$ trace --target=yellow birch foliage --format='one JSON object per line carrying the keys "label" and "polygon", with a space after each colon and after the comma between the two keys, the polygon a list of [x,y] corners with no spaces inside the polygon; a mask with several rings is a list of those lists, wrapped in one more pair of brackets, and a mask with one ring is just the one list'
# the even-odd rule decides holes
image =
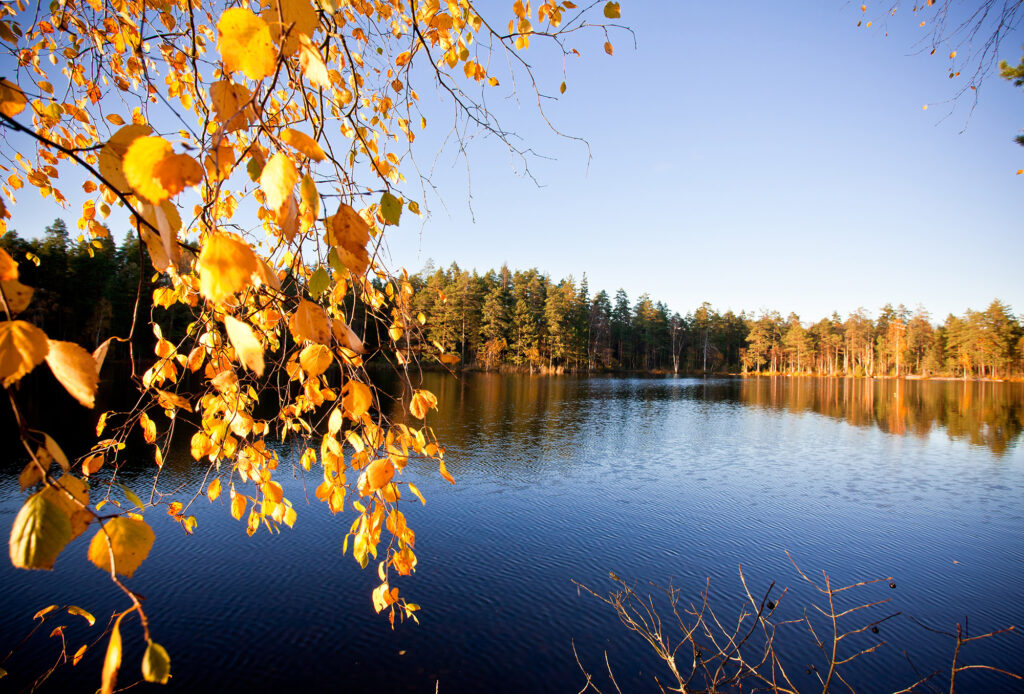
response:
{"label": "yellow birch foliage", "polygon": [[[0,46],[11,68],[0,81],[0,167],[0,235],[7,231],[8,212],[22,204],[82,208],[77,227],[96,239],[116,231],[135,235],[158,276],[131,334],[100,336],[103,345],[92,355],[82,346],[52,339],[28,320],[34,289],[19,282],[17,259],[0,249],[0,381],[18,410],[20,382],[45,360],[60,384],[85,408],[95,407],[103,390],[132,386],[101,380],[101,365],[111,342],[132,342],[140,398],[131,410],[99,413],[94,445],[66,456],[51,436],[26,423],[21,448],[33,452],[19,478],[27,496],[9,537],[10,557],[15,567],[50,569],[72,538],[92,527],[87,556],[129,600],[115,619],[100,683],[104,692],[125,685],[120,625],[127,612],[145,610],[128,581],[158,543],[143,513],[163,503],[184,533],[203,533],[184,505],[204,490],[180,490],[182,497],[143,498],[117,480],[124,465],[147,465],[155,475],[180,432],[190,430],[189,450],[203,476],[208,502],[218,503],[251,534],[300,523],[271,442],[298,439],[302,467],[323,477],[314,495],[333,513],[354,516],[344,547],[364,567],[377,558],[381,580],[371,602],[393,622],[417,616],[392,581],[416,570],[415,536],[398,507],[424,499],[411,479],[410,457],[433,462],[441,478],[455,482],[445,465],[443,445],[422,422],[438,400],[411,380],[409,364],[427,352],[453,367],[459,360],[423,338],[407,271],[388,272],[383,235],[401,224],[403,210],[422,215],[416,134],[429,122],[411,78],[419,70],[455,110],[459,135],[495,134],[516,158],[530,156],[482,103],[488,89],[504,99],[513,93],[501,84],[535,85],[537,103],[564,80],[561,63],[550,80],[516,54],[540,41],[552,41],[567,55],[611,50],[604,18],[619,18],[618,2],[582,11],[569,1],[509,2],[380,0],[376,2],[264,1],[258,15],[248,4],[86,0],[55,3],[9,3],[0,7]],[[365,361],[398,364],[408,410],[377,394]],[[148,634],[141,674],[147,681],[167,682],[171,658]],[[162,334],[161,311],[173,308],[191,317],[173,336]],[[141,437],[153,454],[129,459],[123,451],[130,437]],[[150,329],[156,339],[153,353],[139,355],[146,338]]]}

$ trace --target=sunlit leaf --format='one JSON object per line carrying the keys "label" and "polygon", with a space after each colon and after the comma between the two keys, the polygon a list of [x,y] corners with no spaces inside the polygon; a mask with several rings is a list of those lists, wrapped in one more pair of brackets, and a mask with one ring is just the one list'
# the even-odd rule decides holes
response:
{"label": "sunlit leaf", "polygon": [[424,390],[416,390],[412,397],[409,409],[414,416],[421,419],[425,418],[430,409],[435,408],[437,404],[437,398],[431,392]]}
{"label": "sunlit leaf", "polygon": [[309,377],[315,377],[325,372],[331,364],[333,360],[333,356],[329,348],[320,344],[310,344],[303,349],[300,355],[299,360],[300,365]]}
{"label": "sunlit leaf", "polygon": [[89,626],[93,626],[95,623],[95,617],[88,611],[80,607],[73,605],[67,607],[68,613],[73,615],[80,616],[88,622]]}
{"label": "sunlit leaf", "polygon": [[4,280],[0,282],[0,286],[7,304],[8,309],[12,315],[16,315],[27,309],[34,293],[34,289],[21,283],[16,279]]}
{"label": "sunlit leaf", "polygon": [[270,29],[265,21],[247,9],[241,8],[234,8],[224,11],[218,22],[218,49],[228,72],[240,71],[252,80],[260,80],[274,73],[277,54],[272,41]]}
{"label": "sunlit leaf", "polygon": [[2,248],[0,248],[0,281],[13,281],[18,279],[18,263]]}
{"label": "sunlit leaf", "polygon": [[613,19],[620,18],[621,14],[620,9],[620,4],[617,2],[607,2],[604,7],[603,13],[606,18]]}
{"label": "sunlit leaf", "polygon": [[298,37],[300,66],[303,74],[312,86],[324,89],[329,89],[331,85],[326,66],[319,52],[306,35],[300,33]]}
{"label": "sunlit leaf", "polygon": [[23,321],[0,321],[0,378],[4,387],[8,387],[33,369],[44,360],[49,350],[48,338],[44,332],[30,323]]}
{"label": "sunlit leaf", "polygon": [[395,473],[395,466],[389,459],[385,458],[373,461],[366,469],[365,473],[368,486],[371,491],[380,489],[390,482]]}
{"label": "sunlit leaf", "polygon": [[221,482],[219,478],[215,478],[208,486],[207,491],[207,496],[211,502],[215,501],[221,494]]}
{"label": "sunlit leaf", "polygon": [[343,407],[347,416],[354,420],[358,419],[369,410],[373,402],[372,393],[370,389],[367,385],[357,381],[349,380],[345,385],[343,389]]}
{"label": "sunlit leaf", "polygon": [[301,343],[308,341],[329,345],[331,334],[327,316],[322,307],[312,302],[305,300],[301,300],[295,312],[289,319],[289,327],[296,342]]}
{"label": "sunlit leaf", "polygon": [[99,529],[91,541],[88,553],[89,560],[101,570],[110,572],[110,554],[113,553],[115,569],[117,573],[130,578],[149,554],[155,538],[153,531],[144,521],[131,518],[119,517],[110,520]]}
{"label": "sunlit leaf", "polygon": [[45,359],[55,377],[78,402],[89,409],[93,408],[99,380],[99,371],[95,360],[90,353],[75,343],[48,339],[48,349]]}
{"label": "sunlit leaf", "polygon": [[104,179],[117,190],[125,193],[130,192],[131,187],[125,177],[123,166],[123,159],[130,145],[138,138],[148,136],[152,131],[151,126],[140,124],[130,124],[119,129],[107,142],[101,150],[99,156],[99,170]]}
{"label": "sunlit leaf", "polygon": [[218,121],[222,123],[225,131],[229,133],[247,127],[255,116],[251,104],[252,95],[249,89],[243,85],[234,83],[228,80],[221,80],[210,85],[209,90],[212,107]]}
{"label": "sunlit leaf", "polygon": [[25,108],[27,103],[27,99],[19,86],[6,79],[0,79],[0,113],[10,118],[13,118],[21,113]]}
{"label": "sunlit leaf", "polygon": [[146,136],[135,139],[128,148],[123,159],[123,169],[125,178],[130,186],[141,196],[154,204],[158,204],[170,197],[170,193],[163,185],[157,174],[157,167],[164,158],[174,154],[170,143],[159,137]]}
{"label": "sunlit leaf", "polygon": [[316,140],[303,132],[293,129],[288,128],[283,130],[280,135],[282,141],[306,156],[315,161],[322,161],[326,158],[326,154]]}
{"label": "sunlit leaf", "polygon": [[102,671],[101,685],[101,694],[113,694],[116,686],[116,681],[122,658],[122,643],[120,631],[120,625],[124,615],[122,614],[115,621],[112,630],[104,660]]}
{"label": "sunlit leaf", "polygon": [[225,316],[224,322],[229,339],[235,350],[241,363],[258,377],[262,377],[264,370],[264,348],[249,325],[230,316]]}
{"label": "sunlit leaf", "polygon": [[199,256],[198,263],[200,278],[200,292],[210,300],[219,303],[251,284],[253,274],[258,268],[256,256],[248,245],[236,236],[218,232],[208,237]]}

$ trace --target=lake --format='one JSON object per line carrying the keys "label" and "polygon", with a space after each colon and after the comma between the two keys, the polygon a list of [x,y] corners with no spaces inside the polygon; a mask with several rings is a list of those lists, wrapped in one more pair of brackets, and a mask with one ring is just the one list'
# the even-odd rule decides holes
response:
{"label": "lake", "polygon": [[[246,537],[245,525],[230,518],[227,497],[193,506],[199,527],[189,538],[157,507],[145,514],[158,533],[154,550],[129,584],[144,595],[154,637],[171,653],[173,678],[165,691],[577,692],[585,685],[572,646],[589,672],[601,676],[607,655],[622,691],[654,691],[653,674],[665,682],[665,672],[643,642],[620,624],[611,609],[572,584],[575,579],[602,594],[613,588],[611,570],[646,594],[671,580],[687,605],[709,584],[712,604],[724,619],[734,620],[742,598],[739,565],[753,593],[762,595],[772,581],[790,588],[775,613],[779,621],[798,617],[821,597],[797,574],[785,551],[814,579],[826,571],[836,585],[892,577],[859,590],[863,602],[892,599],[871,614],[903,613],[879,626],[884,646],[853,664],[846,674],[861,692],[896,690],[951,662],[953,642],[919,625],[950,631],[968,615],[970,635],[1016,624],[1019,632],[966,645],[963,660],[1024,672],[1024,452],[1024,385],[997,383],[799,379],[594,378],[426,374],[425,386],[440,397],[439,411],[428,419],[447,446],[448,467],[458,482],[450,486],[433,469],[410,462],[403,477],[418,484],[428,503],[401,503],[416,534],[417,573],[396,583],[408,600],[421,604],[420,623],[389,624],[371,606],[375,562],[364,572],[341,548],[353,514],[333,516],[313,496],[317,472],[303,474],[295,451],[284,444],[278,477],[299,513],[294,529]],[[69,644],[96,637],[110,612],[127,606],[105,576],[84,559],[91,531],[67,548],[50,573],[0,568],[0,656],[30,630],[33,612],[51,603],[75,603],[98,615],[97,627],[67,617]],[[813,682],[804,665],[823,664],[803,626],[780,629],[777,644],[798,686]],[[46,667],[56,652],[45,630],[5,663],[10,688]],[[48,683],[52,692],[98,688],[104,640],[75,669],[64,668]],[[0,469],[0,518],[7,529],[23,499],[17,488],[18,461],[7,460]],[[167,461],[158,486],[163,491],[192,484],[206,471],[185,453]],[[1024,691],[1020,682],[978,671],[962,673],[957,691]],[[122,682],[130,682],[141,656],[139,621],[128,619],[122,629],[126,651]],[[145,490],[148,469],[141,464],[122,479]]]}

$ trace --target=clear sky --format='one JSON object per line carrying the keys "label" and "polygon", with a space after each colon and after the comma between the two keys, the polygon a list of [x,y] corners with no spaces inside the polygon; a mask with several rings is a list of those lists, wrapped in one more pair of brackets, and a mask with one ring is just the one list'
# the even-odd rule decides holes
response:
{"label": "clear sky", "polygon": [[[976,110],[969,98],[949,105],[959,81],[947,79],[948,50],[915,55],[914,41],[926,35],[912,15],[889,20],[886,37],[872,8],[824,0],[771,3],[622,2],[622,21],[635,31],[636,49],[627,33],[614,33],[615,57],[604,55],[600,34],[585,35],[570,43],[584,54],[568,61],[567,92],[547,109],[558,127],[589,142],[593,159],[580,144],[550,134],[524,95],[520,107],[506,106],[506,122],[540,153],[553,159],[530,164],[542,187],[519,174],[498,142],[477,140],[470,150],[468,189],[466,164],[449,152],[434,166],[433,183],[444,192],[444,205],[429,197],[431,215],[422,225],[410,214],[388,243],[395,263],[417,271],[429,260],[484,271],[507,262],[512,269],[536,267],[557,279],[588,274],[591,291],[626,289],[632,302],[644,291],[683,314],[707,300],[720,309],[795,311],[806,321],[864,306],[873,314],[885,303],[923,304],[938,321],[948,313],[983,308],[996,296],[1024,313],[1024,230],[1019,206],[1024,188],[1024,148],[1010,142],[1024,124],[1024,92],[993,75],[983,86]],[[556,95],[562,76],[539,52],[531,57],[546,93]],[[1017,63],[1024,37],[1008,38],[1000,57]],[[876,20],[872,28],[856,27],[862,17]]]}
{"label": "clear sky", "polygon": [[[1024,125],[1024,92],[993,75],[983,86],[976,109],[970,97],[949,104],[961,81],[947,79],[948,47],[931,56],[915,49],[915,42],[930,35],[914,15],[898,15],[883,26],[884,8],[833,0],[745,3],[621,0],[623,22],[635,32],[613,31],[614,57],[604,54],[600,31],[582,32],[568,43],[583,55],[566,59],[566,94],[545,101],[548,116],[560,129],[589,143],[558,137],[538,118],[535,102],[519,84],[518,100],[511,97],[511,80],[488,92],[488,104],[542,157],[530,161],[533,182],[495,138],[473,138],[467,164],[450,148],[434,161],[437,139],[447,134],[450,116],[427,79],[416,85],[431,126],[417,138],[418,162],[443,200],[410,181],[403,191],[431,212],[423,221],[408,213],[388,237],[391,265],[418,271],[429,261],[484,271],[506,263],[515,270],[536,267],[556,279],[587,274],[591,291],[625,289],[633,302],[644,292],[684,315],[706,300],[721,310],[796,312],[806,322],[864,307],[874,315],[884,303],[926,306],[936,321],[999,298],[1024,314],[1024,231],[1019,206],[1024,186],[1024,149],[1011,141]],[[61,212],[24,189],[10,226],[31,237],[59,214],[73,227],[79,207]],[[542,91],[556,97],[562,79],[561,56],[536,39],[525,56],[533,65]],[[1017,62],[1024,35],[1006,39],[1000,57]],[[483,1],[481,8],[507,13],[511,3]],[[856,26],[861,19],[876,21],[872,28]]]}

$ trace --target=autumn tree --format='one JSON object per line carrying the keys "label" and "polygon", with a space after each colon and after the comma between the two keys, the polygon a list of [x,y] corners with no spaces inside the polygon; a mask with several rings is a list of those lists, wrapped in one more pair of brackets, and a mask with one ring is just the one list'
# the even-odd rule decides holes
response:
{"label": "autumn tree", "polygon": [[[410,364],[429,355],[450,366],[476,329],[458,291],[450,322],[434,340],[425,339],[410,274],[387,267],[383,241],[404,215],[426,212],[411,192],[431,185],[416,169],[417,132],[429,126],[419,98],[423,89],[438,93],[452,107],[458,152],[477,133],[497,137],[521,160],[529,157],[487,105],[486,94],[531,91],[540,109],[551,81],[534,72],[522,53],[541,40],[570,58],[589,46],[613,53],[608,33],[619,13],[619,3],[513,2],[507,16],[472,0],[351,0],[202,3],[185,0],[67,0],[47,6],[7,3],[0,6],[0,44],[11,70],[0,83],[0,120],[5,132],[0,233],[5,232],[10,206],[30,204],[32,190],[57,209],[81,209],[72,225],[53,225],[32,257],[13,243],[0,253],[0,374],[28,461],[19,481],[28,494],[10,533],[10,558],[16,567],[49,570],[72,537],[91,532],[88,557],[124,595],[126,609],[114,615],[101,684],[105,694],[116,687],[124,626],[136,622],[147,645],[141,673],[146,680],[167,682],[171,666],[130,580],[154,543],[145,512],[161,506],[189,533],[199,531],[188,509],[194,494],[228,498],[230,512],[251,534],[293,525],[298,513],[275,478],[279,460],[267,442],[285,438],[300,446],[302,467],[320,475],[315,494],[334,513],[355,513],[344,546],[364,568],[373,561],[381,579],[372,604],[391,619],[415,618],[416,609],[392,583],[416,570],[415,536],[400,508],[421,495],[404,470],[410,456],[431,462],[448,482],[443,447],[425,421],[438,401],[414,381]],[[93,408],[104,358],[116,343],[128,346],[132,384],[142,395],[129,411],[100,413],[91,449],[64,451],[57,438],[25,419],[18,383],[43,363],[84,408]],[[45,302],[47,286],[66,296],[65,282],[103,274],[101,263],[116,258],[138,281],[123,297],[83,297],[95,310],[74,317]],[[157,493],[161,467],[174,439],[186,436],[194,459],[209,469],[201,490],[186,490],[180,498]],[[141,434],[149,446],[154,485],[140,493],[115,484],[127,438]],[[407,416],[389,420],[394,395],[376,388],[365,365],[371,358],[392,364],[405,383],[406,398],[396,403]],[[115,251],[110,229],[128,229],[131,238]],[[269,420],[256,414],[256,402],[275,405]],[[27,268],[26,260],[38,262],[46,283]],[[528,291],[530,317],[542,297]],[[111,317],[127,308],[129,321],[119,325]]]}

